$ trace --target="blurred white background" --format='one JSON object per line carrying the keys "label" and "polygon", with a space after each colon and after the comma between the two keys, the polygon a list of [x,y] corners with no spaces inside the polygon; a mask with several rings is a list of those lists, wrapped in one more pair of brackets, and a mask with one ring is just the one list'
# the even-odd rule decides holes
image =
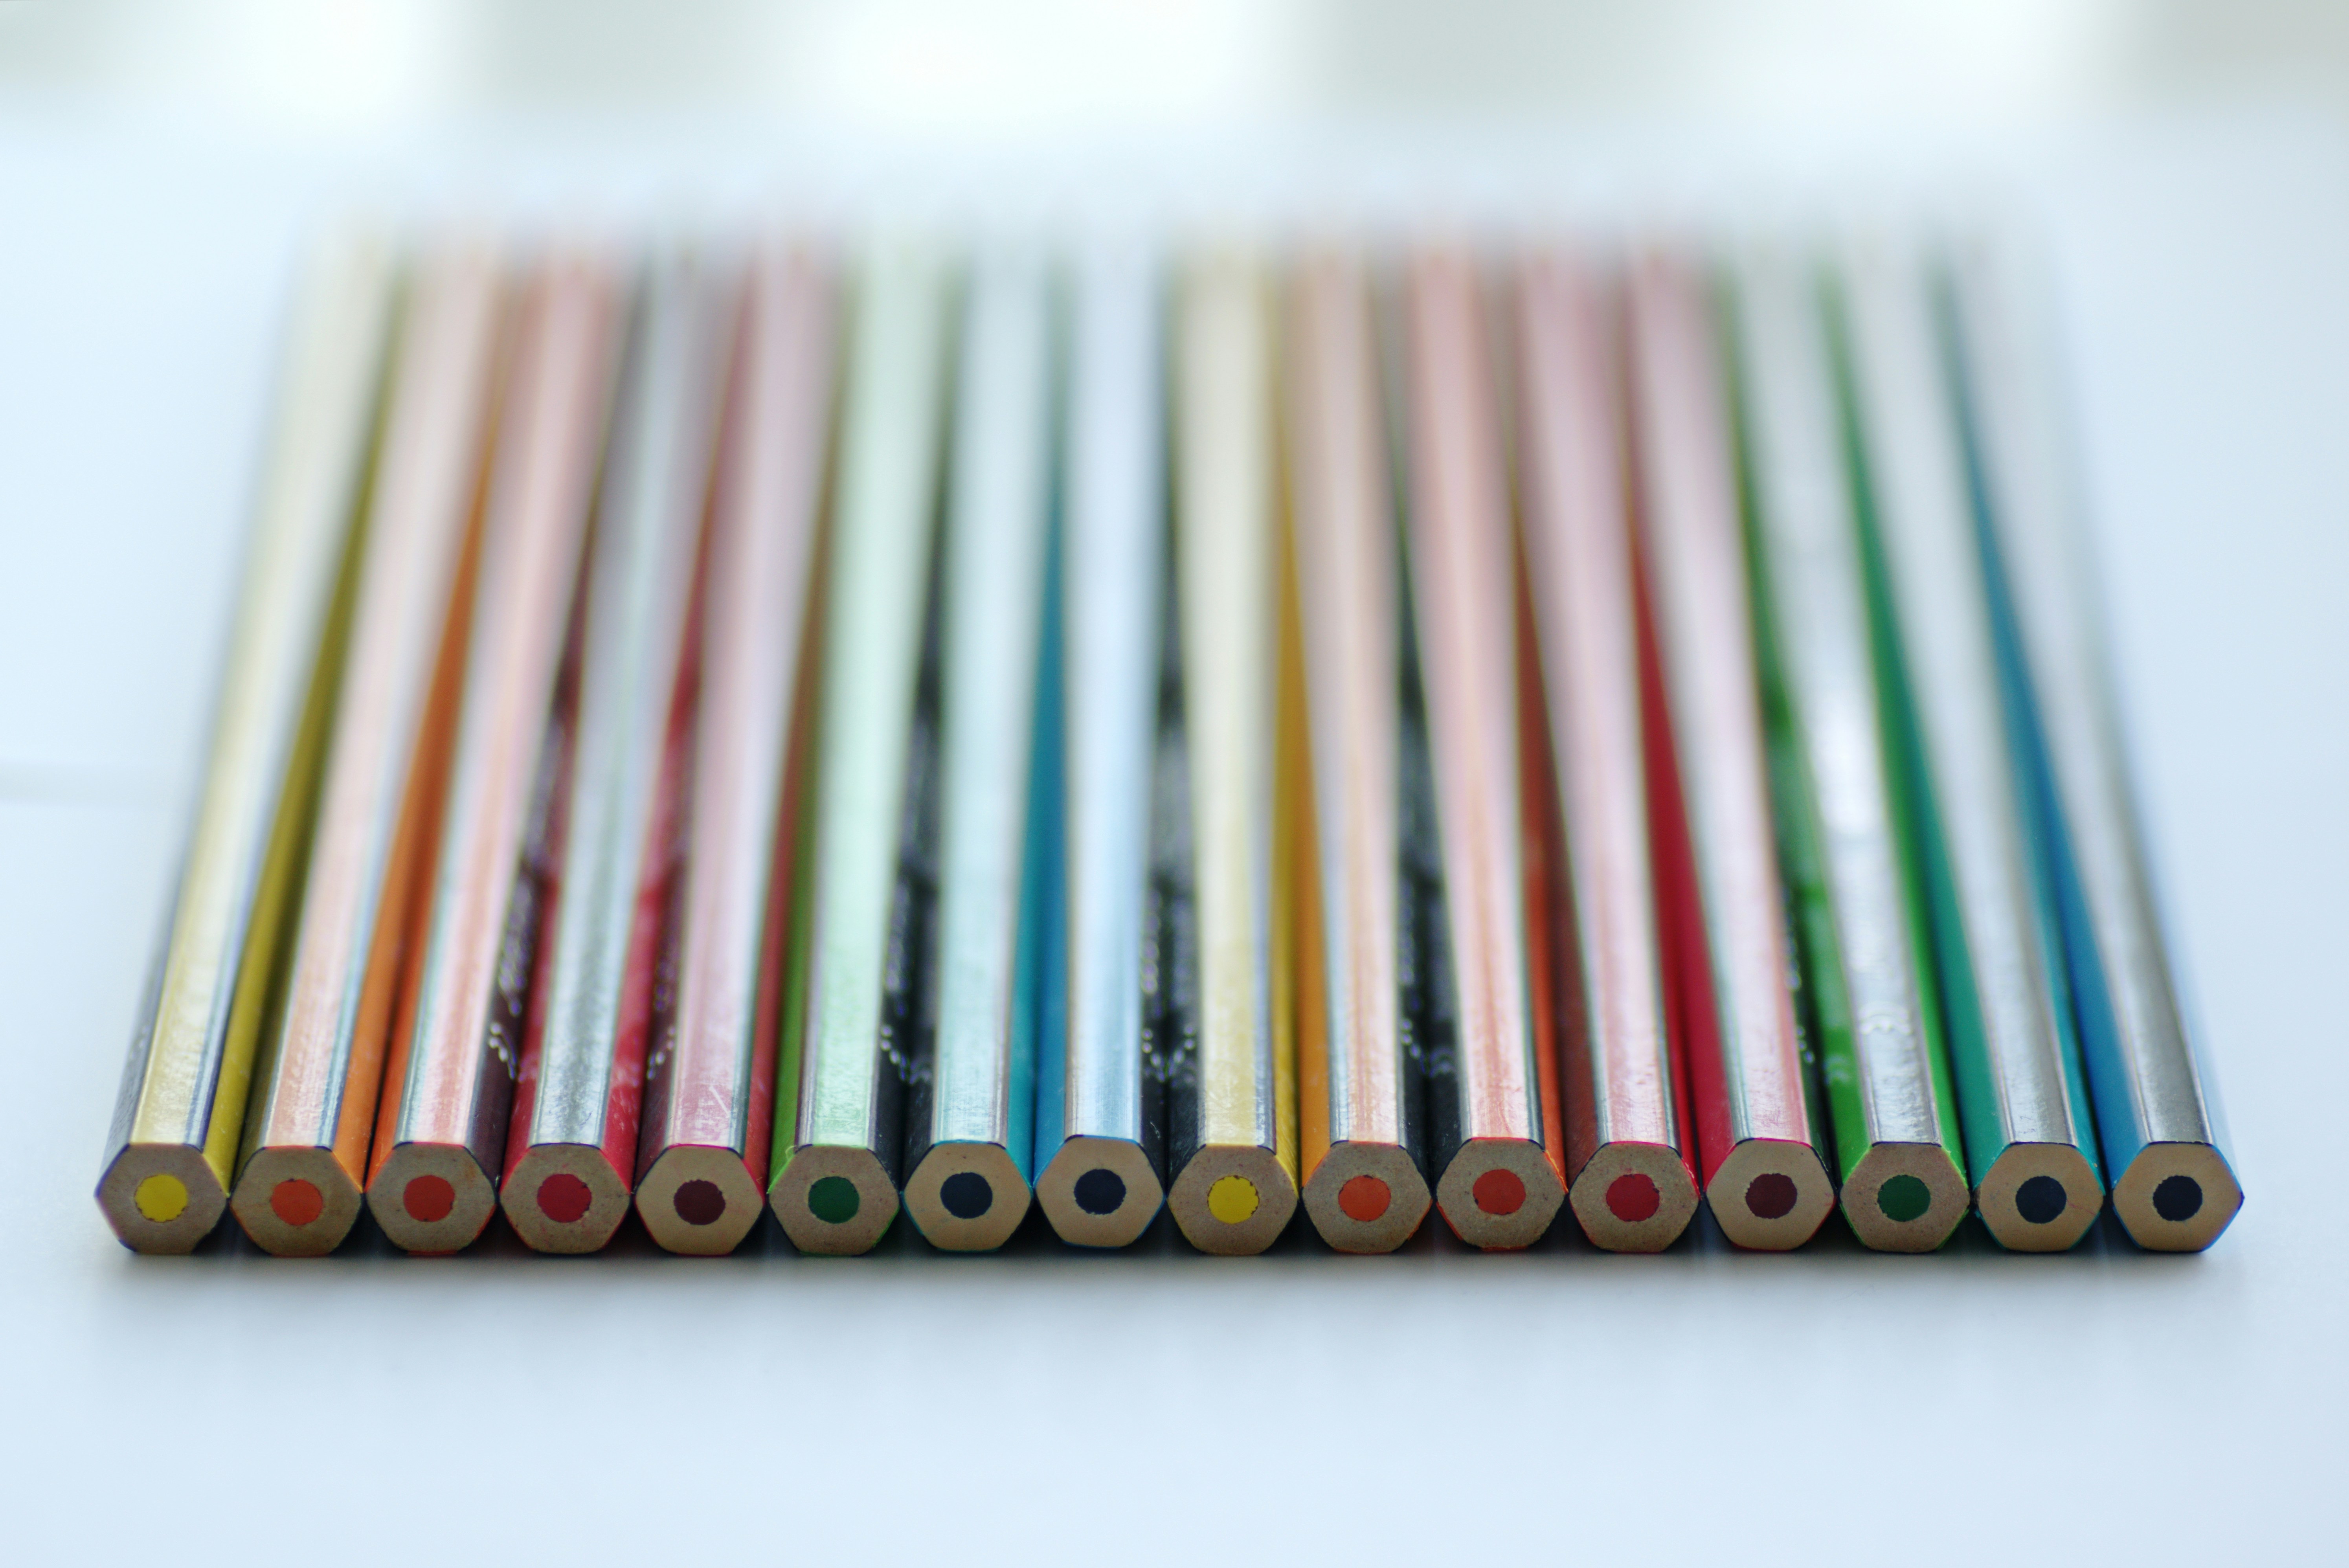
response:
{"label": "blurred white background", "polygon": [[[2332,1563],[2341,1556],[2349,1230],[2338,1196],[2349,1067],[2336,985],[2349,941],[2349,5],[2309,0],[680,0],[631,6],[585,0],[0,0],[0,1561],[277,1562],[1374,1563]],[[1661,1259],[1609,1259],[1565,1234],[1525,1255],[1473,1257],[1431,1231],[1395,1259],[1340,1260],[1299,1233],[1262,1260],[1198,1259],[1174,1242],[1101,1259],[1024,1241],[1004,1258],[945,1259],[902,1233],[874,1259],[801,1261],[771,1231],[731,1263],[669,1260],[636,1237],[597,1260],[533,1259],[505,1240],[436,1263],[358,1245],[331,1262],[281,1264],[224,1237],[193,1260],[134,1260],[104,1230],[88,1193],[181,823],[263,433],[286,267],[315,223],[344,208],[409,204],[475,212],[748,218],[943,204],[982,220],[1140,202],[1291,222],[1353,211],[1539,222],[1568,211],[1640,222],[1903,205],[2026,211],[2048,242],[2149,817],[2250,1202],[2217,1250],[2189,1260],[2139,1255],[2108,1230],[2064,1258],[2007,1258],[1976,1236],[1931,1259],[1871,1257],[1834,1233],[1795,1257],[1735,1254],[1707,1227]]]}
{"label": "blurred white background", "polygon": [[0,7],[0,89],[84,106],[338,135],[508,114],[712,116],[911,133],[1012,139],[1139,129],[1173,132],[1352,117],[1690,116],[1727,124],[1875,127],[1883,121],[1974,128],[2289,97],[2339,106],[2349,100],[2349,8],[2324,0],[21,0]]}

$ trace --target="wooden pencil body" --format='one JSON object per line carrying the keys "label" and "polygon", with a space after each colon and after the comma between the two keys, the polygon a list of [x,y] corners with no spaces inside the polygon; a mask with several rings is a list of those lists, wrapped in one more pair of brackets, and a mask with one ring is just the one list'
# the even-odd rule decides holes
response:
{"label": "wooden pencil body", "polygon": [[810,875],[802,918],[810,922],[803,998],[787,1020],[778,1090],[792,1098],[777,1113],[770,1200],[788,1236],[804,1251],[863,1253],[879,1240],[898,1210],[904,1083],[916,1049],[910,1034],[927,1026],[933,892],[935,656],[925,670],[934,524],[937,508],[952,293],[946,265],[927,251],[897,244],[876,251],[859,282],[829,562]]}
{"label": "wooden pencil body", "polygon": [[643,289],[620,393],[583,594],[576,727],[560,895],[550,913],[545,1026],[527,1038],[517,1070],[500,1200],[517,1233],[535,1250],[574,1253],[600,1250],[626,1214],[632,1194],[644,1071],[672,883],[677,872],[693,699],[696,594],[736,301],[730,282],[688,256],[674,253],[655,265]]}
{"label": "wooden pencil body", "polygon": [[1161,729],[1180,724],[1180,690],[1168,653],[1164,363],[1159,273],[1147,253],[1133,245],[1098,242],[1078,267],[1072,314],[1061,580],[1063,743],[1057,765],[1064,804],[1060,938],[1048,946],[1038,1053],[1034,1161],[1036,1202],[1066,1243],[1114,1247],[1133,1242],[1162,1210],[1166,1175],[1165,1051],[1150,1048],[1167,1026],[1169,981],[1180,966],[1148,961],[1168,905],[1152,895],[1167,858],[1154,853],[1153,815]]}
{"label": "wooden pencil body", "polygon": [[399,337],[396,385],[376,474],[351,634],[276,1038],[270,1045],[232,1206],[254,1243],[279,1255],[318,1255],[337,1246],[358,1217],[398,990],[415,951],[423,879],[434,851],[472,579],[471,566],[500,348],[501,277],[488,252],[474,248],[432,256],[418,269]]}
{"label": "wooden pencil body", "polygon": [[2142,829],[2131,789],[2100,604],[2045,353],[2047,323],[2033,318],[2024,268],[2016,257],[1982,249],[1961,258],[1952,299],[1967,420],[1992,591],[2022,759],[2034,781],[2026,796],[2056,903],[2084,1059],[2115,1212],[2136,1242],[2153,1250],[2194,1251],[2211,1244],[2243,1201],[2172,974]]}
{"label": "wooden pencil body", "polygon": [[1040,1026],[1041,965],[1059,887],[1057,777],[1045,783],[1058,759],[1056,598],[1050,590],[1052,341],[1049,282],[1040,257],[1008,250],[988,255],[975,270],[965,322],[949,504],[943,550],[936,1027],[921,1037],[905,1111],[905,1209],[927,1241],[952,1251],[990,1250],[1007,1241],[1029,1211],[1034,1141],[1035,1043]]}
{"label": "wooden pencil body", "polygon": [[1847,383],[1866,524],[1882,583],[1878,624],[1900,696],[1900,743],[1910,770],[1911,840],[1928,893],[1976,1208],[1995,1238],[2014,1250],[2062,1251],[2085,1235],[2103,1206],[2104,1189],[2050,899],[2031,856],[2021,774],[2006,727],[1982,556],[1968,507],[1956,413],[1920,260],[1908,252],[1870,246],[1853,250],[1843,271]]}
{"label": "wooden pencil body", "polygon": [[1459,253],[1432,253],[1413,261],[1405,287],[1413,498],[1407,529],[1413,610],[1443,882],[1443,966],[1451,982],[1454,1070],[1429,1082],[1430,1157],[1440,1210],[1461,1238],[1487,1248],[1525,1246],[1546,1232],[1566,1197],[1566,1170],[1557,1106],[1546,1105],[1536,1040],[1525,876],[1518,722],[1514,552],[1509,482],[1485,304],[1471,262]]}
{"label": "wooden pencil body", "polygon": [[774,1114],[776,1056],[809,736],[819,522],[830,422],[835,304],[830,272],[804,249],[763,249],[751,264],[709,543],[685,857],[670,940],[676,1003],[657,1034],[647,1064],[635,1202],[655,1241],[671,1252],[719,1255],[740,1244],[763,1211]]}
{"label": "wooden pencil body", "polygon": [[1329,253],[1309,258],[1292,283],[1287,382],[1293,538],[1299,587],[1310,820],[1297,842],[1299,890],[1311,900],[1299,946],[1299,1081],[1304,1205],[1324,1240],[1342,1252],[1389,1252],[1416,1233],[1433,1201],[1425,1170],[1423,1082],[1406,1050],[1399,947],[1405,919],[1399,798],[1402,655],[1398,645],[1397,525],[1387,481],[1380,369],[1369,285],[1358,258]]}
{"label": "wooden pencil body", "polygon": [[1266,277],[1254,259],[1226,253],[1196,263],[1184,280],[1177,307],[1175,550],[1197,985],[1196,1046],[1169,1069],[1170,1208],[1192,1244],[1213,1253],[1256,1253],[1274,1242],[1294,1212],[1298,1193],[1292,1019],[1275,991],[1288,983],[1275,948],[1288,892],[1278,844],[1283,566],[1275,511],[1270,303]]}
{"label": "wooden pencil body", "polygon": [[496,1209],[516,1067],[544,1009],[543,920],[556,886],[571,750],[566,649],[621,345],[622,301],[618,279],[597,261],[568,258],[550,263],[529,288],[500,424],[440,851],[429,901],[423,960],[393,1049],[370,1160],[368,1205],[388,1237],[410,1252],[447,1252],[475,1240]]}
{"label": "wooden pencil body", "polygon": [[1865,567],[1837,423],[1837,396],[1815,273],[1780,253],[1757,249],[1740,257],[1734,278],[1739,399],[1752,490],[1757,635],[1771,740],[1774,808],[1797,937],[1804,1014],[1816,1035],[1835,1137],[1843,1210],[1856,1235],[1878,1250],[1923,1252],[1940,1246],[1971,1204],[1922,899],[1903,851],[1899,775],[1872,641]]}
{"label": "wooden pencil body", "polygon": [[1542,255],[1522,270],[1519,300],[1525,394],[1526,541],[1562,830],[1569,958],[1560,1002],[1570,1206],[1593,1242],[1617,1251],[1657,1251],[1677,1239],[1692,1215],[1699,1193],[1689,1150],[1686,1073],[1668,1028],[1649,846],[1630,541],[1611,322],[1600,284],[1576,261]]}
{"label": "wooden pencil body", "polygon": [[279,379],[280,412],[209,740],[210,750],[155,973],[140,1011],[96,1198],[123,1244],[141,1253],[187,1253],[217,1224],[229,1196],[257,1047],[279,976],[283,930],[293,915],[325,747],[347,609],[342,579],[363,497],[395,302],[393,260],[374,242],[354,242],[319,257],[305,284]]}
{"label": "wooden pencil body", "polygon": [[1735,1244],[1778,1251],[1806,1243],[1833,1212],[1837,1194],[1821,1150],[1826,1137],[1787,980],[1794,968],[1775,848],[1729,431],[1720,399],[1721,372],[1701,277],[1688,262],[1656,254],[1633,270],[1627,287],[1640,542],[1643,680],[1651,830],[1678,1028],[1688,1056],[1701,1172],[1713,1216]]}

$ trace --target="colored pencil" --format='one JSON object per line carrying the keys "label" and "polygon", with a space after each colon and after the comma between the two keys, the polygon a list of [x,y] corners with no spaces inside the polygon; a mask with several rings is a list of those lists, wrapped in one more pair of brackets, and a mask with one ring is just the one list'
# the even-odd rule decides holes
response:
{"label": "colored pencil", "polygon": [[1163,952],[1167,900],[1154,900],[1153,814],[1158,734],[1166,718],[1180,726],[1180,689],[1166,653],[1167,550],[1160,278],[1151,256],[1137,245],[1102,241],[1085,253],[1075,281],[1065,470],[1061,604],[1065,711],[1062,760],[1064,896],[1060,907],[1061,977],[1044,976],[1036,1103],[1035,1197],[1060,1237],[1071,1244],[1111,1247],[1133,1243],[1163,1208],[1166,1144],[1165,1049],[1152,1049],[1173,1020],[1177,1037],[1189,1034],[1188,996],[1173,998],[1175,965],[1144,960]]}
{"label": "colored pencil", "polygon": [[636,1204],[652,1237],[668,1251],[713,1256],[739,1246],[763,1211],[774,1114],[776,1032],[780,1022],[812,700],[813,601],[833,365],[834,288],[827,267],[803,249],[768,247],[752,261],[719,485],[711,524],[685,858],[671,945],[676,1000],[648,1057]]}
{"label": "colored pencil", "polygon": [[387,1068],[367,1182],[368,1206],[389,1239],[409,1252],[449,1253],[475,1240],[495,1212],[517,1065],[544,1007],[543,922],[556,887],[571,748],[566,646],[623,335],[622,286],[601,262],[574,256],[551,263],[529,287],[499,427],[437,867],[427,907],[423,955]]}
{"label": "colored pencil", "polygon": [[926,1026],[931,938],[934,740],[925,696],[934,699],[936,670],[924,655],[947,378],[952,288],[943,261],[921,247],[900,243],[877,249],[859,283],[828,573],[811,878],[802,911],[811,926],[803,1002],[788,1016],[778,1083],[790,1100],[777,1110],[770,1200],[788,1237],[803,1251],[861,1253],[880,1239],[897,1212],[905,1074],[915,1059],[914,1034]]}
{"label": "colored pencil", "polygon": [[1921,898],[1902,850],[1900,782],[1874,657],[1864,559],[1839,435],[1835,381],[1815,273],[1775,251],[1753,249],[1738,259],[1733,292],[1740,415],[1751,489],[1754,597],[1780,854],[1798,941],[1802,1012],[1815,1037],[1834,1131],[1842,1206],[1854,1233],[1871,1249],[1920,1253],[1940,1247],[1965,1217],[1971,1202]]}
{"label": "colored pencil", "polygon": [[517,1234],[535,1251],[593,1253],[606,1244],[629,1209],[657,970],[676,865],[691,717],[693,611],[732,334],[736,294],[713,265],[674,253],[654,264],[640,293],[598,504],[582,607],[576,717],[560,892],[547,915],[551,953],[543,1026],[527,1036],[517,1068],[500,1201]]}
{"label": "colored pencil", "polygon": [[2160,910],[2127,770],[2087,534],[2067,465],[2053,375],[2045,361],[2046,330],[2033,334],[2027,284],[2018,259],[1985,250],[1968,254],[1954,279],[1967,416],[2001,625],[2008,640],[2002,660],[2023,722],[2021,747],[2034,780],[2030,799],[2055,891],[2088,1082],[2116,1217],[2141,1247],[2189,1252],[2208,1247],[2229,1224],[2243,1200],[2167,958]]}
{"label": "colored pencil", "polygon": [[1278,840],[1282,707],[1280,675],[1286,583],[1275,506],[1270,296],[1261,264],[1243,253],[1221,252],[1194,263],[1181,283],[1175,330],[1176,568],[1198,996],[1195,1044],[1169,1072],[1170,1206],[1185,1237],[1202,1251],[1230,1255],[1262,1252],[1285,1230],[1298,1201],[1294,1046],[1278,923],[1286,912],[1287,875]]}
{"label": "colored pencil", "polygon": [[279,374],[280,411],[212,726],[209,757],[156,970],[140,1006],[96,1197],[116,1235],[134,1252],[186,1253],[209,1233],[226,1206],[258,1041],[278,978],[279,950],[313,810],[347,606],[342,582],[372,447],[395,297],[394,263],[380,246],[365,241],[339,243],[312,264]]}
{"label": "colored pencil", "polygon": [[1982,554],[1969,508],[1957,419],[1924,271],[1918,256],[1886,243],[1852,247],[1843,270],[1842,316],[1849,415],[1862,484],[1864,535],[1876,552],[1882,584],[1879,620],[1901,686],[1902,746],[1913,779],[1912,850],[1922,861],[1976,1208],[1994,1237],[2012,1250],[2061,1251],[2085,1235],[2103,1205],[2103,1184],[2052,918],[2035,881],[2020,774],[2005,723]]}
{"label": "colored pencil", "polygon": [[1576,259],[1549,253],[1530,258],[1519,275],[1519,345],[1523,358],[1526,556],[1542,669],[1569,917],[1560,1026],[1570,1206],[1591,1242],[1614,1251],[1656,1251],[1671,1244],[1693,1216],[1699,1191],[1689,1153],[1686,1074],[1669,1034],[1649,850],[1630,521],[1610,315],[1600,283]]}
{"label": "colored pencil", "polygon": [[1057,670],[1047,616],[1058,608],[1048,588],[1051,524],[1053,328],[1050,280],[1040,257],[1007,247],[976,267],[965,317],[949,508],[942,553],[936,1024],[907,1096],[905,1207],[926,1240],[949,1251],[989,1251],[1007,1241],[1029,1211],[1034,1134],[1035,1052],[1048,898],[1058,901]]}
{"label": "colored pencil", "polygon": [[1523,842],[1511,494],[1486,313],[1472,262],[1448,250],[1415,257],[1404,284],[1411,497],[1405,532],[1443,884],[1442,962],[1451,978],[1454,1069],[1428,1081],[1429,1160],[1439,1209],[1460,1238],[1483,1247],[1523,1247],[1545,1233],[1567,1196],[1556,1103],[1547,1103],[1536,1029]]}
{"label": "colored pencil", "polygon": [[1289,301],[1288,403],[1290,471],[1312,805],[1309,832],[1299,836],[1299,890],[1309,904],[1299,950],[1299,1078],[1305,1209],[1326,1243],[1345,1253],[1390,1252],[1415,1233],[1433,1202],[1424,1172],[1424,1084],[1405,1053],[1400,952],[1402,898],[1399,806],[1401,652],[1398,646],[1397,523],[1388,486],[1380,368],[1369,288],[1359,258],[1335,252],[1314,254],[1298,270]]}
{"label": "colored pencil", "polygon": [[1701,1172],[1711,1209],[1727,1239],[1743,1247],[1781,1251],[1808,1242],[1836,1207],[1836,1190],[1820,1150],[1827,1136],[1787,980],[1795,968],[1775,841],[1733,453],[1721,393],[1721,366],[1702,277],[1686,259],[1653,253],[1630,271],[1627,295],[1637,480],[1650,819],[1677,1037],[1686,1047]]}
{"label": "colored pencil", "polygon": [[269,1047],[231,1206],[250,1238],[277,1255],[321,1255],[338,1246],[358,1217],[386,1054],[404,966],[413,962],[423,874],[434,852],[471,584],[471,545],[485,467],[500,342],[501,275],[485,249],[440,253],[419,266],[398,343],[394,390],[369,502],[349,652],[334,717],[304,893],[288,960],[286,991]]}

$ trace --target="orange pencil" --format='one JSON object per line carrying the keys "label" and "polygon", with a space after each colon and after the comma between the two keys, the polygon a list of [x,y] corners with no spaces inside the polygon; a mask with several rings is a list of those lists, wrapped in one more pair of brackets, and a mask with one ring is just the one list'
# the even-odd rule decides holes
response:
{"label": "orange pencil", "polygon": [[420,267],[397,348],[396,389],[373,489],[350,650],[336,709],[288,981],[231,1207],[254,1243],[278,1255],[317,1255],[335,1249],[357,1222],[401,966],[412,960],[422,872],[433,852],[471,586],[470,542],[480,500],[499,346],[500,276],[487,252],[470,248],[441,253]]}

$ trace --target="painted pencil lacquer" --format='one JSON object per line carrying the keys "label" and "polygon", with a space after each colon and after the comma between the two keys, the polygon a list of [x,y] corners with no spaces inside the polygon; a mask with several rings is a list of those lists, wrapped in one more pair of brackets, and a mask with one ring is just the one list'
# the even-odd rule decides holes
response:
{"label": "painted pencil lacquer", "polygon": [[1872,1249],[1921,1253],[1942,1245],[1969,1212],[1970,1192],[1921,901],[1902,848],[1899,775],[1878,679],[1857,521],[1840,442],[1835,387],[1816,272],[1781,253],[1756,249],[1739,257],[1733,291],[1740,426],[1748,476],[1755,617],[1780,855],[1795,932],[1802,1014],[1816,1039],[1835,1138],[1843,1210],[1856,1235]]}
{"label": "painted pencil lacquer", "polygon": [[833,367],[834,289],[828,269],[805,249],[764,248],[751,263],[709,542],[685,857],[669,945],[676,1001],[657,1027],[647,1067],[636,1205],[651,1236],[672,1253],[722,1255],[740,1244],[763,1211],[774,1115],[777,1033],[783,1002],[792,894],[797,877],[813,665],[815,573]]}
{"label": "painted pencil lacquer", "polygon": [[1052,325],[1048,275],[1039,256],[1007,250],[988,256],[975,268],[965,320],[954,463],[942,555],[936,1027],[920,1042],[907,1100],[905,1206],[927,1241],[952,1251],[990,1250],[1007,1241],[1029,1210],[1040,967],[1050,918],[1043,901],[1057,896],[1059,811],[1036,798],[1057,758],[1057,654],[1048,620],[1058,609],[1050,592]]}
{"label": "painted pencil lacquer", "polygon": [[1473,263],[1463,254],[1437,251],[1414,259],[1403,286],[1411,490],[1405,535],[1442,882],[1442,972],[1449,976],[1454,1070],[1428,1083],[1429,1168],[1436,1173],[1435,1202],[1456,1234],[1479,1247],[1524,1247],[1546,1232],[1567,1196],[1558,1105],[1547,1100],[1536,1029],[1525,861],[1511,496],[1485,310]]}
{"label": "painted pencil lacquer", "polygon": [[2104,1191],[2051,902],[2032,857],[2020,770],[2006,725],[1982,554],[1968,506],[1957,418],[1924,272],[1917,255],[1874,244],[1852,249],[1841,272],[1845,366],[1863,525],[1881,583],[1878,620],[1899,694],[1899,742],[1910,776],[1912,851],[1922,864],[1976,1207],[1994,1237],[2013,1250],[2058,1251],[2076,1243],[2101,1212]]}
{"label": "painted pencil lacquer", "polygon": [[936,648],[928,633],[932,543],[941,469],[954,289],[943,260],[916,244],[878,246],[858,279],[829,555],[809,875],[801,917],[808,922],[804,977],[787,1013],[776,1119],[770,1201],[789,1238],[804,1251],[858,1253],[876,1243],[898,1211],[905,1076],[916,1057],[916,1033],[926,1027],[934,913]]}
{"label": "painted pencil lacquer", "polygon": [[1283,643],[1296,634],[1275,508],[1271,299],[1262,266],[1243,253],[1223,252],[1195,263],[1183,281],[1175,313],[1176,579],[1197,1004],[1195,1034],[1169,1068],[1170,1208],[1192,1244],[1213,1253],[1257,1253],[1277,1239],[1293,1214],[1298,1198],[1294,1053],[1281,929],[1290,893],[1277,822],[1294,807],[1281,797]]}
{"label": "painted pencil lacquer", "polygon": [[429,257],[417,268],[397,347],[397,377],[368,508],[347,662],[333,722],[306,879],[291,946],[285,999],[267,1051],[232,1207],[255,1243],[278,1255],[319,1255],[338,1246],[357,1219],[398,985],[414,954],[423,874],[434,852],[471,583],[471,557],[500,345],[501,275],[487,250],[467,247]]}
{"label": "painted pencil lacquer", "polygon": [[1951,308],[1975,496],[2020,753],[2033,781],[2029,795],[2036,841],[2054,894],[2086,1073],[2116,1214],[2137,1243],[2157,1251],[2197,1251],[2211,1244],[2243,1202],[2172,974],[2143,830],[2132,789],[2085,527],[2067,467],[2054,377],[2032,327],[2027,270],[2019,257],[1987,247],[1966,253],[1954,273]]}
{"label": "painted pencil lacquer", "polygon": [[370,1156],[368,1206],[390,1240],[410,1252],[450,1252],[476,1239],[496,1210],[517,1067],[545,1007],[543,921],[557,885],[572,744],[569,635],[624,330],[620,279],[598,259],[567,256],[549,263],[528,286],[499,424],[440,841],[426,911],[421,966],[402,1007]]}
{"label": "painted pencil lacquer", "polygon": [[1678,1037],[1688,1054],[1701,1171],[1712,1212],[1732,1243],[1777,1251],[1807,1242],[1835,1208],[1836,1190],[1819,1150],[1827,1130],[1812,1103],[1813,1080],[1787,981],[1794,966],[1775,841],[1733,459],[1711,315],[1701,275],[1688,260],[1654,253],[1632,269],[1627,289],[1637,480],[1651,822]]}
{"label": "painted pencil lacquer", "polygon": [[548,915],[551,949],[543,1026],[525,1038],[517,1071],[500,1200],[517,1233],[536,1251],[591,1253],[605,1245],[628,1210],[663,931],[678,861],[682,789],[690,738],[695,598],[737,299],[731,282],[692,256],[674,253],[655,264],[642,288],[622,380],[582,599],[576,721],[560,892]]}
{"label": "painted pencil lacquer", "polygon": [[1658,1251],[1678,1238],[1694,1213],[1699,1191],[1691,1157],[1685,1060],[1670,1036],[1651,865],[1630,532],[1610,314],[1600,282],[1572,258],[1543,254],[1521,269],[1518,297],[1524,399],[1525,549],[1539,652],[1562,848],[1564,892],[1558,1033],[1563,1068],[1568,1201],[1587,1236],[1612,1251]]}
{"label": "painted pencil lacquer", "polygon": [[396,275],[390,253],[371,241],[347,241],[321,254],[305,282],[279,379],[280,410],[212,727],[209,754],[151,987],[142,1001],[96,1194],[102,1212],[123,1244],[141,1253],[186,1253],[212,1231],[227,1205],[264,1021],[281,983],[281,950],[303,872],[347,616],[347,565],[364,496],[395,306]]}
{"label": "painted pencil lacquer", "polygon": [[1299,888],[1308,902],[1299,938],[1299,1084],[1304,1206],[1323,1239],[1340,1252],[1389,1252],[1415,1233],[1433,1201],[1423,1167],[1423,1079],[1405,1053],[1400,946],[1404,911],[1399,810],[1401,655],[1398,645],[1397,526],[1387,480],[1380,366],[1369,286],[1360,259],[1333,252],[1308,258],[1291,284],[1287,385],[1293,542],[1298,571],[1310,820],[1297,843]]}

